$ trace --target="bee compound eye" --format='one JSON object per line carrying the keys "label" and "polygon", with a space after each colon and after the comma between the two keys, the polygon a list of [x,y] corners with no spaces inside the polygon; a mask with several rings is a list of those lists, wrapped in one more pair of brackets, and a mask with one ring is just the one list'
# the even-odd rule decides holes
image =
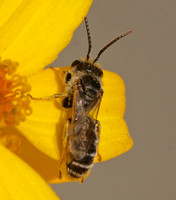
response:
{"label": "bee compound eye", "polygon": [[81,63],[80,62],[79,60],[76,60],[72,62],[71,67],[75,66]]}

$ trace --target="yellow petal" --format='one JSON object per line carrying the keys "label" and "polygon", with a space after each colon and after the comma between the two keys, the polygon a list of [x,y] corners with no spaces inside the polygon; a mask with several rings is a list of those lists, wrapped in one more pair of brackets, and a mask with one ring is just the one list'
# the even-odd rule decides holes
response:
{"label": "yellow petal", "polygon": [[[40,100],[31,100],[32,113],[27,119],[24,123],[22,123],[17,127],[28,140],[35,146],[43,152],[58,161],[60,157],[59,153],[61,150],[61,138],[64,131],[64,125],[67,120],[67,114],[66,110],[61,108],[61,99],[52,101]],[[50,68],[35,74],[28,78],[28,82],[32,87],[30,94],[34,97],[43,97],[50,96],[57,93],[64,93],[64,87],[62,79],[64,78],[63,68],[59,68],[58,71]]]}
{"label": "yellow petal", "polygon": [[[121,78],[117,75],[112,72],[104,71],[104,76],[103,80],[104,86],[104,95],[102,101],[98,118],[100,121],[102,127],[101,130],[101,137],[100,141],[99,152],[101,156],[103,161],[112,158],[125,152],[129,150],[132,146],[133,142],[129,134],[127,126],[123,119],[125,108],[125,90],[123,82]],[[57,99],[52,101],[32,100],[31,104],[33,111],[31,115],[27,119],[23,124],[22,122],[18,128],[23,135],[34,145],[43,152],[54,159],[59,160],[60,156],[61,149],[62,143],[62,138],[64,131],[64,127],[69,115],[71,115],[71,111],[62,108],[62,99]],[[42,97],[50,96],[57,93],[62,93],[65,91],[63,82],[64,74],[69,68],[63,68],[57,68],[59,70],[51,69],[44,70],[30,77],[28,81],[32,86],[31,96],[39,98]]]}
{"label": "yellow petal", "polygon": [[[50,183],[61,183],[65,182],[76,181],[76,180],[71,179],[71,177],[66,174],[65,170],[62,171],[63,178],[59,180],[59,162],[43,153],[29,142],[25,137],[20,134],[20,133],[15,127],[11,126],[9,126],[1,128],[1,132],[6,136],[11,136],[12,138],[6,146],[11,147],[10,149],[13,150],[19,149],[16,152],[21,159],[29,165],[46,181]],[[14,137],[20,141],[19,145],[13,141],[12,143],[12,140]]]}
{"label": "yellow petal", "polygon": [[[123,81],[120,76],[114,73],[107,71],[104,70],[103,83],[104,94],[103,97],[98,118],[101,124],[101,134],[99,146],[99,152],[101,156],[102,160],[102,161],[110,159],[114,157],[122,154],[131,149],[133,142],[129,134],[128,128],[123,118],[125,111],[125,87]],[[98,158],[94,161],[98,162]]]}
{"label": "yellow petal", "polygon": [[41,177],[30,167],[24,162],[20,159],[17,156],[1,145],[0,146],[0,153],[1,157],[0,162],[0,199],[5,200],[11,200],[9,199],[17,200],[21,199],[30,200],[40,200],[46,199],[51,200],[57,200],[59,199],[51,189]]}
{"label": "yellow petal", "polygon": [[51,1],[37,0],[30,1],[22,0],[7,0],[0,3],[0,56],[4,59],[10,59],[19,62],[20,66],[18,68],[17,72],[22,75],[27,75],[31,74],[36,71],[42,69],[56,59],[59,52],[60,52],[67,46],[71,39],[74,31],[79,25],[82,21],[86,15],[93,0],[66,0],[49,0]]}

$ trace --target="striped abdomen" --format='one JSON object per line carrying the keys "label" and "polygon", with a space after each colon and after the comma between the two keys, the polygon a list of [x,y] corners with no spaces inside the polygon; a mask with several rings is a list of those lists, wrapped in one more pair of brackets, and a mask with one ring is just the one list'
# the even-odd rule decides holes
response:
{"label": "striped abdomen", "polygon": [[70,163],[67,164],[67,170],[71,177],[72,176],[74,178],[80,178],[85,176],[86,174],[90,169],[93,165],[94,159],[97,153],[97,148],[98,148],[97,146],[98,142],[96,134],[95,135],[94,140],[93,140],[87,153],[82,159],[78,160],[73,159]]}

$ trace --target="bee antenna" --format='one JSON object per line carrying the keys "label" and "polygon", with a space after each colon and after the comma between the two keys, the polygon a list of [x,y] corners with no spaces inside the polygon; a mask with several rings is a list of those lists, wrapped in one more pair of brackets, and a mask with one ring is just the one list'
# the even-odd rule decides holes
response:
{"label": "bee antenna", "polygon": [[128,31],[119,35],[105,46],[100,50],[97,56],[94,60],[93,63],[95,63],[99,58],[102,53],[109,47],[118,40],[124,37],[132,32],[133,31]]}
{"label": "bee antenna", "polygon": [[91,40],[90,30],[89,27],[87,17],[85,17],[84,20],[85,20],[85,24],[87,33],[88,41],[88,47],[87,60],[89,60],[89,58],[91,50],[92,45]]}

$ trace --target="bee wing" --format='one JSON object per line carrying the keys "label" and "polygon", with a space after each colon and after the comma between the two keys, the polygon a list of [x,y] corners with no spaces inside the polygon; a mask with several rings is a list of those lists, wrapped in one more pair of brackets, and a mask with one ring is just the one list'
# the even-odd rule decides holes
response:
{"label": "bee wing", "polygon": [[92,144],[94,137],[95,129],[95,125],[94,120],[89,117],[90,116],[85,116],[85,117],[81,119],[81,123],[80,121],[75,124],[72,128],[71,130],[72,134],[70,138],[71,139],[69,145],[70,143],[70,149],[72,154],[74,158],[74,159],[79,160],[83,158],[85,156],[89,149],[91,144]]}
{"label": "bee wing", "polygon": [[84,157],[89,149],[92,142],[95,128],[94,120],[89,117],[88,114],[88,110],[85,110],[83,102],[83,93],[82,88],[79,79],[74,86],[73,89],[73,98],[72,117],[72,121],[68,131],[69,142],[70,150],[72,154],[75,159],[80,159]]}
{"label": "bee wing", "polygon": [[101,95],[98,100],[96,105],[95,105],[91,111],[88,111],[91,113],[89,114],[93,119],[97,120],[98,115],[99,111],[102,98],[102,95]]}
{"label": "bee wing", "polygon": [[73,102],[72,117],[72,123],[75,123],[86,116],[87,113],[85,112],[83,98],[83,93],[82,88],[80,82],[80,80],[78,80],[74,86],[73,89]]}
{"label": "bee wing", "polygon": [[92,117],[93,119],[97,119],[98,114],[102,98],[103,94],[103,89],[100,93],[100,97],[99,95],[95,100],[95,105],[93,104],[85,108],[84,105],[85,94],[83,90],[81,85],[80,80],[78,80],[73,89],[73,94],[74,98],[73,103],[73,109],[72,118],[74,122],[78,122],[77,121],[82,119],[84,116],[88,115]]}
{"label": "bee wing", "polygon": [[85,109],[84,106],[83,102],[84,96],[82,95],[85,95],[82,90],[82,87],[79,79],[74,86],[73,89],[73,95],[74,99],[73,100],[72,119],[72,123],[69,129],[68,136],[69,136],[69,140],[70,150],[74,158],[79,160],[80,159],[84,157],[90,148],[91,145],[94,139],[94,135],[96,131],[96,121],[98,114],[102,97],[102,94],[98,99],[97,97],[97,102],[95,106],[90,108],[89,107]]}

